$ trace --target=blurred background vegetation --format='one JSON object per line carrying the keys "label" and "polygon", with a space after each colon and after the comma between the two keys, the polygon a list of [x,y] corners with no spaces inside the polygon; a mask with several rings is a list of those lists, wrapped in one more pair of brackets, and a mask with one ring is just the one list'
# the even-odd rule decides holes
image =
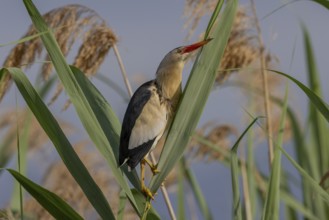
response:
{"label": "blurred background vegetation", "polygon": [[[305,63],[306,85],[295,83],[299,76],[285,69],[284,73],[296,77],[289,81],[282,74],[269,70],[280,70],[281,58],[272,52],[264,39],[261,23],[270,13],[263,17],[257,16],[256,3],[252,1],[238,6],[237,10],[228,11],[234,1],[227,1],[213,26],[218,26],[225,16],[234,16],[232,27],[224,52],[216,71],[209,101],[216,110],[227,103],[215,103],[222,89],[233,88],[238,94],[243,115],[237,125],[212,119],[202,121],[193,133],[181,159],[175,163],[175,167],[165,179],[165,186],[169,193],[169,205],[162,201],[164,197],[159,191],[148,218],[207,219],[221,219],[228,217],[240,219],[329,219],[328,197],[329,177],[328,96],[322,91],[326,84],[317,68],[318,59],[327,59],[315,53],[311,36],[320,33],[309,33],[307,24],[300,23],[301,32],[295,34],[304,43],[290,45],[290,69],[294,62]],[[0,167],[12,168],[40,185],[36,186],[21,177],[20,182],[29,193],[25,192],[13,178],[19,179],[19,174],[10,176],[2,169],[0,173],[0,178],[6,177],[0,188],[1,213],[0,219],[20,219],[23,212],[24,219],[51,219],[57,209],[51,206],[48,199],[57,201],[64,216],[81,216],[86,219],[104,218],[107,212],[119,219],[134,219],[142,215],[146,200],[135,191],[127,192],[132,185],[136,188],[136,173],[128,174],[129,185],[119,169],[115,172],[116,140],[119,129],[119,119],[110,120],[109,124],[102,124],[101,120],[110,118],[112,111],[106,115],[103,111],[109,108],[91,84],[85,83],[80,71],[93,81],[99,80],[112,89],[114,96],[121,97],[125,104],[129,99],[129,83],[117,44],[121,41],[118,35],[96,11],[81,5],[65,5],[43,14],[44,21],[53,31],[58,47],[51,44],[47,31],[42,32],[43,23],[37,20],[39,28],[30,27],[20,42],[9,43],[14,46],[9,54],[4,54],[3,68],[18,67],[25,72],[49,110],[69,112],[76,107],[81,123],[74,125],[55,116],[64,135],[58,145],[54,143],[56,132],[52,133],[52,126],[47,133],[47,123],[53,123],[47,111],[37,105],[31,113],[29,107],[17,103],[22,92],[12,89],[13,79],[19,84],[15,77],[25,82],[23,77],[13,69],[9,70],[12,74],[0,73],[0,98],[4,99],[12,93],[15,100],[13,106],[0,107]],[[212,13],[221,7],[221,1],[209,0],[186,0],[184,12],[188,41],[194,36],[203,37],[204,33],[199,32],[202,19],[209,19]],[[119,83],[109,76],[98,72],[110,51],[114,54],[111,58],[116,60],[123,75],[123,81]],[[73,174],[75,165],[69,165],[77,160],[74,152],[68,153],[64,147],[72,147],[87,169],[86,174]],[[224,179],[231,186],[233,192],[221,196],[219,179]],[[208,194],[216,194],[221,203],[230,203],[231,210],[222,209],[209,198]],[[60,75],[59,70],[76,75],[71,84],[78,82],[77,90],[69,89],[71,81]],[[62,59],[57,57],[59,50],[78,69],[61,67]],[[205,172],[209,183],[216,188],[207,189],[207,184],[200,185],[197,172]],[[296,94],[302,94],[308,105],[307,109],[300,109],[295,100]],[[110,207],[104,207],[91,199],[92,195],[104,196]],[[308,5],[317,5],[319,11],[329,9],[328,1],[312,1]],[[50,196],[41,201],[37,199],[48,193],[41,190],[41,186],[56,194],[62,201],[57,200]],[[146,79],[139,74],[130,81],[137,85]],[[287,3],[279,8],[273,8],[272,13],[278,13],[286,7],[297,3]],[[305,52],[305,60],[295,61],[296,52]],[[226,168],[227,173],[219,173],[214,163]],[[28,1],[24,1],[30,14],[36,13]],[[101,192],[85,189],[98,184]],[[77,95],[87,99],[80,102],[71,97]],[[106,134],[91,134],[95,127]],[[53,144],[62,158],[55,156],[56,152],[50,149]],[[158,159],[162,149],[158,147],[154,153]],[[35,113],[42,112],[43,124]],[[85,125],[97,119],[99,124]],[[233,146],[238,147],[238,154],[231,150]],[[176,216],[169,214],[172,205]],[[244,135],[241,133],[254,122]],[[85,113],[89,107],[94,114]],[[202,165],[194,170],[194,163]],[[137,201],[129,203],[127,197]],[[0,42],[2,47],[7,46],[6,42]],[[304,93],[293,92],[296,88]],[[234,110],[222,114],[233,114]],[[89,97],[97,98],[94,103]],[[105,141],[109,142],[109,146],[104,146]],[[200,103],[200,113],[204,107]],[[26,95],[34,94],[27,90]],[[126,79],[126,88],[122,83]],[[65,208],[65,201],[70,208]],[[211,31],[210,36],[217,34]],[[82,123],[88,134],[83,130]],[[242,142],[236,141],[243,137]]]}

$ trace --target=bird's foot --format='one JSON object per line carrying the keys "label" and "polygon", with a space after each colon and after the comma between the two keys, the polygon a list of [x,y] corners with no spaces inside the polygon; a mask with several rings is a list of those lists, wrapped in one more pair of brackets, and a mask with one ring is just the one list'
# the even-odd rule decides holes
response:
{"label": "bird's foot", "polygon": [[153,164],[152,162],[145,158],[143,158],[141,162],[143,163],[147,163],[149,166],[154,176],[155,175],[157,174],[160,173],[160,170],[157,169],[157,165],[159,164]]}
{"label": "bird's foot", "polygon": [[159,172],[160,174],[160,170],[157,169],[157,165],[152,165],[154,166],[150,166],[151,172],[152,170],[153,175],[157,175]]}
{"label": "bird's foot", "polygon": [[154,195],[156,195],[152,193],[149,188],[148,188],[144,186],[144,188],[143,186],[141,190],[143,194],[147,197],[152,198],[150,199],[154,200]]}

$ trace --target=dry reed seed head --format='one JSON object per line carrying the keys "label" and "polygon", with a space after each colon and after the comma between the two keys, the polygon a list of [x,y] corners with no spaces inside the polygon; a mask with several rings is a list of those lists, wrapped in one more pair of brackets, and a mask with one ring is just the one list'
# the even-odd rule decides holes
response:
{"label": "dry reed seed head", "polygon": [[[242,72],[244,68],[250,66],[254,62],[260,59],[260,54],[261,49],[257,43],[257,37],[253,31],[253,21],[247,13],[246,8],[239,8],[235,17],[231,33],[221,61],[218,73],[216,80],[219,84],[223,83],[228,77],[231,73],[236,72]],[[271,56],[269,53],[265,53],[268,59],[266,59],[269,63],[271,60]]]}
{"label": "dry reed seed head", "polygon": [[203,137],[207,140],[218,147],[218,151],[217,151],[205,144],[199,143],[195,144],[197,145],[192,145],[190,151],[191,152],[190,157],[195,158],[201,160],[211,161],[216,160],[224,160],[228,154],[230,147],[232,147],[232,142],[229,137],[233,135],[236,138],[238,135],[237,129],[234,127],[230,125],[225,124],[223,125],[218,125],[215,127],[213,127],[206,135],[203,131]]}
{"label": "dry reed seed head", "polygon": [[[280,126],[280,119],[282,115],[282,111],[279,111],[280,113],[273,114],[274,120],[272,120],[272,127],[274,136],[278,136],[279,134],[283,133],[283,141],[288,141],[292,136],[292,128],[291,121],[289,120],[285,120],[284,125],[282,130]],[[272,107],[274,104],[275,103],[272,103]],[[276,140],[276,137],[275,138]]]}
{"label": "dry reed seed head", "polygon": [[19,212],[14,213],[11,209],[7,208],[8,209],[0,209],[0,220],[15,220],[20,219],[20,215]]}
{"label": "dry reed seed head", "polygon": [[59,96],[63,90],[64,89],[62,84],[59,82],[58,81],[55,92],[48,103],[48,105],[52,105],[56,100]]}
{"label": "dry reed seed head", "polygon": [[87,32],[86,36],[83,42],[76,57],[73,65],[80,69],[88,75],[95,74],[107,54],[112,46],[116,43],[117,39],[111,29],[104,26],[100,26]]}
{"label": "dry reed seed head", "polygon": [[[86,68],[86,64],[82,63],[83,59],[78,59],[82,62],[75,62],[76,66],[82,69],[87,69],[91,73],[96,73],[99,67],[104,60],[104,56],[108,53],[104,50],[109,50],[111,45],[117,41],[116,37],[109,27],[106,26],[106,22],[93,10],[84,6],[78,5],[69,5],[55,9],[54,9],[43,15],[44,19],[49,27],[53,30],[54,34],[63,54],[66,56],[72,47],[77,38],[87,31],[90,34],[101,34],[101,40],[94,40],[93,45],[95,49],[89,56],[94,65],[89,64]],[[26,63],[28,68],[36,59],[42,55],[42,53],[46,54],[41,41],[39,37],[32,40],[18,44],[11,51],[4,62],[3,66],[8,67],[18,67]],[[1,81],[0,86],[0,101],[10,84],[10,76],[6,75]],[[46,63],[41,67],[43,78],[47,80],[52,70],[52,64]],[[36,34],[36,30],[31,26],[24,37]],[[99,31],[100,28],[106,30],[105,33]],[[49,60],[47,55],[45,55],[45,60]],[[107,39],[110,42],[103,42]],[[89,40],[89,45],[93,44]],[[81,55],[86,57],[86,53]],[[79,58],[79,53],[76,57]],[[103,45],[97,45],[98,43]]]}
{"label": "dry reed seed head", "polygon": [[[260,59],[260,53],[261,49],[257,42],[257,37],[256,32],[254,29],[254,20],[249,14],[249,10],[245,7],[240,6],[238,9],[234,19],[233,26],[221,61],[216,79],[217,84],[222,84],[232,73],[236,72],[243,71],[242,68],[246,68],[254,62]],[[217,2],[213,0],[186,0],[185,7],[185,14],[188,14],[190,16],[187,20],[187,26],[193,21],[192,23],[197,25],[202,16],[208,13],[212,12]],[[273,60],[271,53],[265,53],[267,65]],[[192,25],[191,31],[193,31],[195,27]]]}
{"label": "dry reed seed head", "polygon": [[[232,72],[244,73],[239,75],[238,80],[244,83],[248,83],[253,88],[262,89],[262,80],[260,68],[260,58],[261,52],[265,48],[261,48],[258,43],[255,27],[255,21],[251,15],[250,17],[246,8],[239,8],[235,17],[232,29],[219,69],[216,81],[219,83],[223,83]],[[268,67],[274,65],[278,62],[277,58],[267,51],[265,51],[265,66]],[[269,90],[273,89],[280,84],[279,77],[269,74],[268,77]],[[254,72],[246,69],[246,67],[255,68]]]}
{"label": "dry reed seed head", "polygon": [[[250,65],[249,71],[245,71],[233,80],[238,83],[237,84],[241,85],[241,89],[243,89],[242,95],[245,96],[246,103],[252,103],[252,106],[248,106],[255,110],[251,114],[260,115],[265,115],[264,100],[263,82],[262,81],[261,71],[259,71],[259,63],[255,62]],[[272,121],[271,119],[273,134],[275,136],[281,132],[280,127],[280,120],[282,113],[282,106],[278,105],[277,103],[270,99],[271,107],[270,112],[272,116]],[[283,97],[283,93],[282,84],[281,78],[276,74],[268,74],[268,87],[272,97]],[[284,127],[284,141],[288,140],[292,134],[292,129],[290,120],[286,120]],[[266,135],[263,129],[265,125],[261,127],[255,127],[255,131],[257,140],[256,142],[260,142],[266,139]],[[268,68],[271,69],[271,62]],[[265,122],[264,120],[259,122]]]}
{"label": "dry reed seed head", "polygon": [[[25,54],[25,49],[26,49],[22,44],[18,44],[15,48],[13,48],[5,60],[3,64],[3,67],[6,67],[19,66],[24,54]],[[11,78],[10,74],[5,74],[4,76],[0,77],[0,101],[1,101],[5,93],[9,87],[11,82]]]}
{"label": "dry reed seed head", "polygon": [[72,103],[70,99],[66,100],[66,101],[62,109],[62,111],[66,111],[71,104]]}
{"label": "dry reed seed head", "polygon": [[[280,123],[282,115],[282,106],[278,105],[273,101],[271,101],[271,110],[270,110],[272,117],[272,122],[271,120],[274,139],[276,139],[279,134],[283,133],[283,141],[287,141],[291,138],[293,133],[292,128],[291,121],[287,118],[284,123],[283,127],[281,130],[281,125]],[[259,129],[256,129],[256,133],[259,133],[258,137],[262,139],[260,140],[265,140],[266,138],[266,133],[261,128],[257,128]],[[264,112],[261,114],[265,115],[264,107],[262,105],[262,109],[258,109],[258,112]],[[265,125],[265,124],[262,126],[264,129]],[[262,113],[258,113],[256,114],[260,114]],[[265,123],[265,121],[261,121],[263,122]]]}
{"label": "dry reed seed head", "polygon": [[217,3],[217,1],[211,0],[186,0],[185,3],[184,13],[184,17],[186,17],[186,21],[184,27],[185,29],[189,29],[186,39],[189,39],[193,34],[200,21],[203,16],[211,13],[215,7]]}
{"label": "dry reed seed head", "polygon": [[[234,71],[240,73],[236,80],[243,85],[247,84],[252,91],[259,91],[249,97],[257,110],[256,114],[261,115],[265,115],[263,95],[258,95],[263,93],[263,83],[262,74],[260,70],[260,61],[261,51],[265,49],[260,47],[257,42],[254,27],[255,20],[247,14],[245,8],[239,8],[234,20],[233,27],[223,56],[220,65],[216,81],[219,84],[223,83]],[[268,87],[271,92],[271,96],[277,94],[283,91],[280,87],[281,85],[281,79],[278,75],[272,74],[268,74]],[[274,134],[278,134],[280,128],[279,121],[281,114],[281,108],[274,103],[272,103],[271,114],[273,115],[272,120]],[[277,58],[267,51],[264,52],[265,60],[265,68],[270,68],[279,62]],[[291,127],[287,119],[285,126],[284,140],[287,140],[291,134]],[[258,129],[259,137],[264,137],[264,132],[260,129]],[[251,70],[246,69],[248,66]],[[242,93],[245,94],[252,94],[250,93]]]}
{"label": "dry reed seed head", "polygon": [[[45,173],[43,180],[45,187],[59,196],[63,199],[77,211],[81,215],[86,219],[95,219],[96,213],[89,201],[86,197],[81,189],[68,171],[62,161],[57,161],[49,167],[49,168]],[[82,141],[74,145],[75,150],[97,184],[102,190],[104,194],[107,198],[111,198],[109,201],[111,207],[114,213],[117,213],[119,206],[119,196],[121,189],[114,177],[111,173],[105,160],[101,156],[100,154],[93,149],[88,149],[89,142]],[[51,217],[32,197],[25,202],[24,207],[28,213],[34,214],[37,219],[51,219]],[[137,219],[137,215],[131,206],[127,203],[125,210],[125,219]]]}

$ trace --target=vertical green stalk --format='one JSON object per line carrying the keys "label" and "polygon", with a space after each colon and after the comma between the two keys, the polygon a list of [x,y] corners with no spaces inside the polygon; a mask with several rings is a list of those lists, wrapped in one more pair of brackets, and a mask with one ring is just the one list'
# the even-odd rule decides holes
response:
{"label": "vertical green stalk", "polygon": [[120,199],[119,200],[119,207],[117,216],[117,220],[123,220],[124,218],[125,207],[127,199],[127,198],[124,191],[122,189],[119,195]]}
{"label": "vertical green stalk", "polygon": [[[28,134],[29,134],[32,119],[32,115],[30,111],[26,108],[26,117],[23,125],[20,124],[19,119],[18,106],[17,101],[17,97],[16,100],[16,111],[17,127],[16,131],[17,147],[17,168],[19,173],[23,175],[26,175],[27,167],[27,160],[26,162],[27,153],[29,138]],[[10,207],[14,210],[20,210],[21,216],[22,219],[24,215],[23,210],[23,202],[24,198],[22,188],[20,183],[16,182],[15,183],[13,193],[11,198]],[[25,113],[24,111],[23,114]]]}
{"label": "vertical green stalk", "polygon": [[231,171],[232,184],[233,198],[233,219],[236,220],[241,220],[242,218],[241,207],[241,203],[239,185],[239,171],[237,153],[237,148],[233,148],[231,152],[232,152],[231,157]]}
{"label": "vertical green stalk", "polygon": [[281,146],[283,141],[283,135],[285,123],[287,109],[288,93],[288,84],[287,84],[285,96],[284,101],[284,103],[281,109],[282,113],[280,121],[280,132],[275,143],[274,156],[271,173],[270,175],[270,179],[267,190],[267,195],[265,203],[265,205],[262,219],[265,220],[279,219],[279,215],[280,211],[279,209],[280,197],[280,188],[281,166],[281,152],[278,146]]}
{"label": "vertical green stalk", "polygon": [[184,171],[184,175],[187,181],[191,187],[192,191],[197,202],[200,208],[201,212],[203,216],[203,219],[208,220],[214,219],[213,218],[206,200],[204,196],[200,186],[192,170],[188,167],[187,166],[185,160],[182,160]]}
{"label": "vertical green stalk", "polygon": [[184,189],[184,163],[183,158],[182,158],[179,163],[178,166],[179,167],[178,172],[178,190],[177,194],[178,208],[178,219],[186,219],[185,212],[185,195],[184,195],[186,191]]}
{"label": "vertical green stalk", "polygon": [[[324,119],[315,107],[310,103],[309,112],[310,110],[311,129],[312,135],[315,141],[314,146],[316,150],[317,148],[320,175],[324,174],[324,172],[328,169],[329,165],[329,149],[325,145],[329,142],[328,133],[328,129],[324,123]],[[304,39],[304,43],[306,56],[306,62],[308,70],[308,77],[310,89],[316,94],[322,98],[322,92],[321,85],[319,77],[319,73],[317,67],[309,34],[305,26],[303,24],[302,26]]]}
{"label": "vertical green stalk", "polygon": [[[328,136],[329,130],[323,116],[321,114],[310,102],[309,107],[309,117],[311,129],[310,128],[311,136],[311,143],[312,147],[309,148],[310,154],[314,156],[310,158],[311,164],[316,165],[313,166],[314,178],[320,179],[321,177],[329,167],[329,150],[327,144],[329,142],[329,138]],[[320,97],[322,96],[322,92],[320,80],[315,57],[313,51],[311,40],[308,31],[304,25],[302,25],[306,58],[306,62],[308,71],[308,76],[309,86],[312,91]],[[313,200],[314,207],[320,218],[328,218],[329,216],[325,206],[322,201],[317,200],[315,204]]]}
{"label": "vertical green stalk", "polygon": [[240,143],[240,142],[244,136],[252,126],[258,119],[259,118],[255,118],[244,131],[237,140],[231,150],[231,177],[232,181],[233,201],[233,219],[238,220],[242,219],[241,202],[240,196],[239,181],[239,174],[240,172],[238,162],[237,150]]}
{"label": "vertical green stalk", "polygon": [[[254,174],[255,170],[254,157],[254,138],[255,138],[254,134],[254,130],[255,129],[251,128],[248,133],[247,136],[247,158],[246,163],[247,167],[247,178],[249,190],[250,209],[250,214],[252,219],[258,218],[259,219],[256,214],[257,214],[256,204],[257,200],[257,188],[255,182]],[[251,111],[249,112],[254,112],[254,103],[252,98],[248,101],[249,105],[248,107]],[[248,211],[247,209],[246,212]]]}

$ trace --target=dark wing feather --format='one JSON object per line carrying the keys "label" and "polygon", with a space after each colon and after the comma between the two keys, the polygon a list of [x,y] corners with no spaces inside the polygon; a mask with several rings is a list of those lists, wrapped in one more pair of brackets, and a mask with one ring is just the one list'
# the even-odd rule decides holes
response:
{"label": "dark wing feather", "polygon": [[[119,166],[121,166],[124,162],[130,156],[132,152],[128,149],[129,143],[129,139],[133,128],[138,117],[142,111],[145,105],[150,98],[152,94],[148,88],[154,84],[153,80],[145,83],[138,88],[132,97],[129,103],[123,120],[121,133],[120,137],[119,160]],[[154,141],[154,139],[145,143],[145,145],[141,151],[146,151],[145,155],[151,147]],[[137,162],[132,162],[135,166],[133,167],[128,163],[132,170],[138,163],[141,158],[137,161],[137,156],[135,159],[129,158],[132,160]]]}
{"label": "dark wing feather", "polygon": [[127,162],[127,163],[131,170],[135,168],[138,164],[145,156],[148,153],[152,146],[156,138],[150,140],[131,150],[129,150],[129,159]]}

